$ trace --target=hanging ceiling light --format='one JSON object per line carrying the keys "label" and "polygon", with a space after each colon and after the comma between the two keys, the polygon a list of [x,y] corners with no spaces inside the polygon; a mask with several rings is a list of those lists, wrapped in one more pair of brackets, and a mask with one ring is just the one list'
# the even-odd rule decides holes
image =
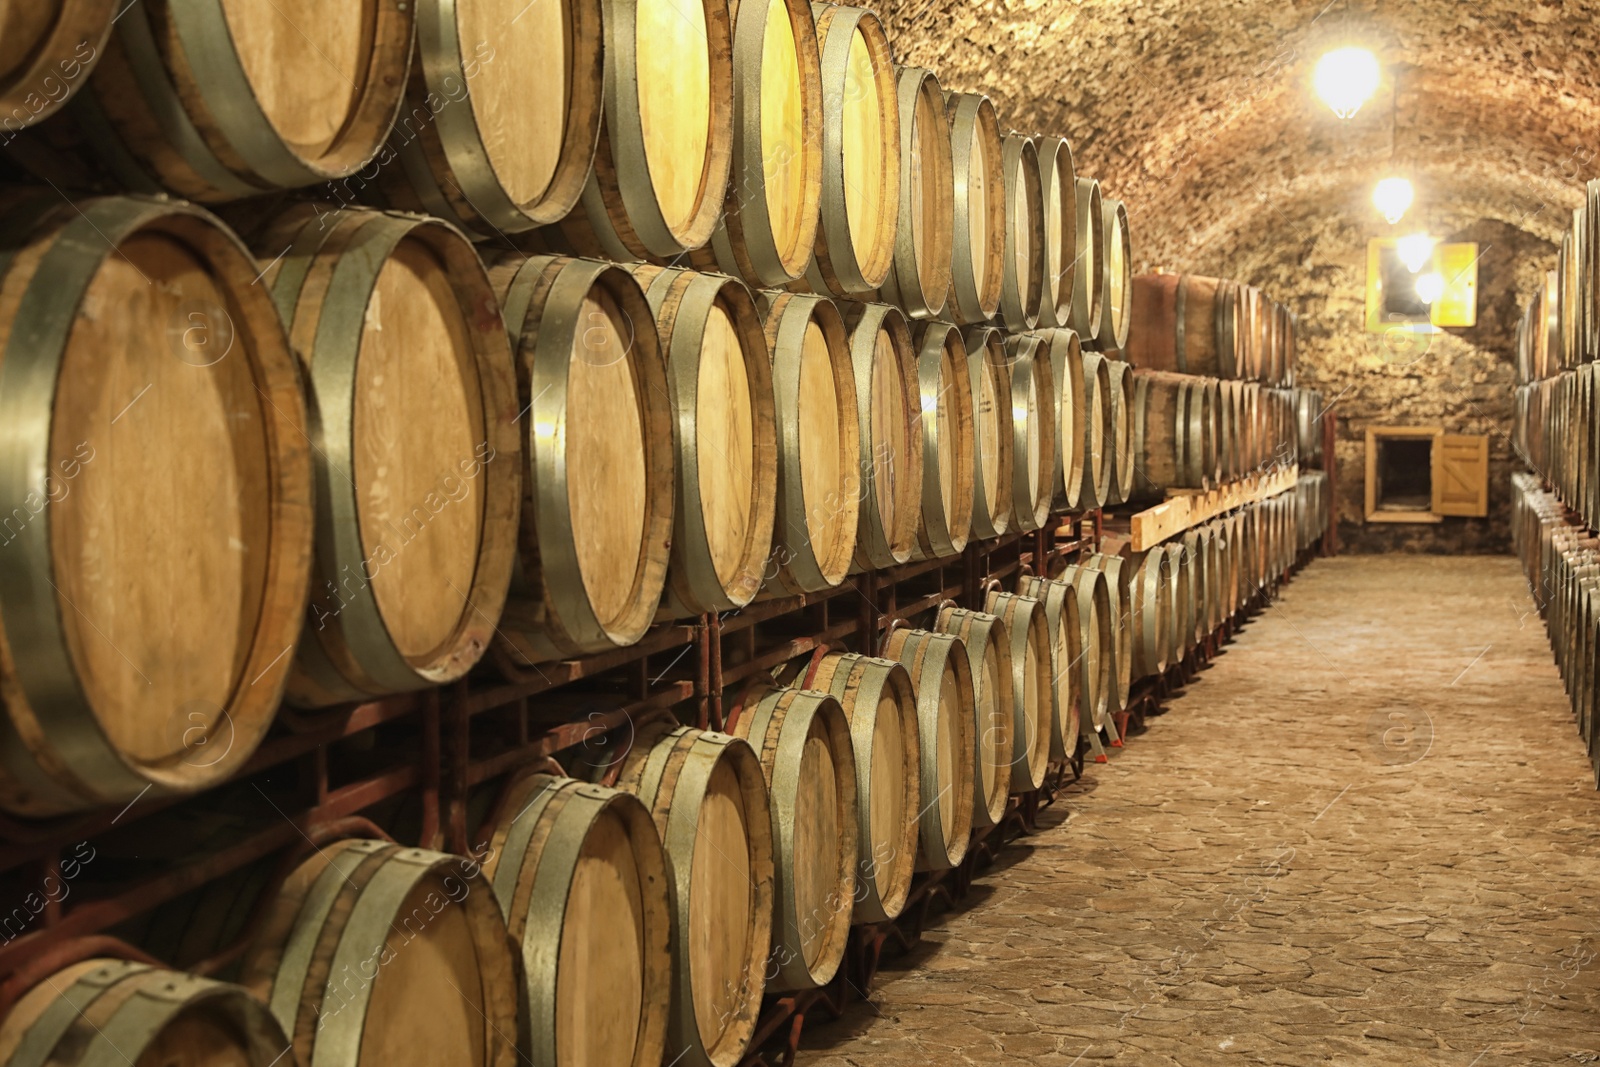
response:
{"label": "hanging ceiling light", "polygon": [[1415,285],[1417,296],[1424,304],[1433,305],[1443,294],[1445,285],[1442,277],[1437,271],[1418,276]]}
{"label": "hanging ceiling light", "polygon": [[1412,204],[1414,195],[1412,183],[1405,178],[1389,177],[1378,182],[1373,191],[1373,203],[1391,225],[1398,223]]}
{"label": "hanging ceiling light", "polygon": [[1417,274],[1430,262],[1435,244],[1434,239],[1424,234],[1413,234],[1397,239],[1396,250],[1401,261],[1412,274]]}
{"label": "hanging ceiling light", "polygon": [[1342,119],[1349,119],[1377,92],[1380,78],[1380,69],[1376,56],[1369,50],[1357,47],[1345,47],[1333,50],[1323,55],[1314,68],[1313,85],[1318,97]]}

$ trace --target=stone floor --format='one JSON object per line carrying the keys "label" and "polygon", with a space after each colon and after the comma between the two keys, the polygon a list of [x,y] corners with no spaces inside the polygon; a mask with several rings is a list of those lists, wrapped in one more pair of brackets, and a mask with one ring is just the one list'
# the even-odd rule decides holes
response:
{"label": "stone floor", "polygon": [[1464,1067],[1600,1062],[1600,803],[1536,614],[1512,558],[1339,557],[1311,564],[1142,735],[1059,801],[1049,829],[1007,851],[960,912],[944,916],[914,953],[888,962],[869,999],[837,1022],[808,1026],[800,1067],[942,1067],[947,1064],[1273,1064],[1422,1064]]}

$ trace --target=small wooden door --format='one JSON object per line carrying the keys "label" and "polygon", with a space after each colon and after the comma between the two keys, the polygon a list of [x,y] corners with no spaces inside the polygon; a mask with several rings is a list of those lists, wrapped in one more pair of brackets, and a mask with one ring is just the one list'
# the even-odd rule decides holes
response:
{"label": "small wooden door", "polygon": [[1432,453],[1432,511],[1438,515],[1483,517],[1487,515],[1488,491],[1488,437],[1484,435],[1454,435],[1441,433],[1435,437]]}

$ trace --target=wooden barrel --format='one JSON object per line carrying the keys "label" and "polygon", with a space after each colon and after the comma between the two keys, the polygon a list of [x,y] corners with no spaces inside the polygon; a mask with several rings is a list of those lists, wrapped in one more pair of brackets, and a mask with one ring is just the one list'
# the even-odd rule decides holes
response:
{"label": "wooden barrel", "polygon": [[1055,708],[1055,692],[1051,669],[1053,643],[1042,607],[1037,599],[994,590],[985,599],[986,611],[1002,620],[1010,646],[1013,681],[1013,757],[1011,777],[1011,793],[1027,792],[1042,786],[1049,765]]}
{"label": "wooden barrel", "polygon": [[1080,728],[1084,736],[1109,727],[1115,733],[1109,712],[1115,707],[1118,694],[1117,655],[1118,627],[1107,574],[1095,567],[1081,564],[1067,566],[1060,577],[1073,588],[1078,604],[1078,630],[1073,638],[1072,651],[1079,675]]}
{"label": "wooden barrel", "polygon": [[960,640],[967,656],[973,691],[973,785],[972,826],[985,829],[999,824],[1004,815],[1011,788],[1013,762],[1017,755],[1011,650],[1002,620],[991,614],[960,609],[948,604],[938,611],[934,629]]}
{"label": "wooden barrel", "polygon": [[1134,409],[1134,381],[1129,364],[1119,359],[1106,359],[1105,364],[1111,386],[1106,395],[1110,418],[1107,447],[1109,454],[1108,463],[1111,468],[1108,503],[1119,504],[1131,499],[1136,475],[1135,448],[1133,437]]}
{"label": "wooden barrel", "polygon": [[858,297],[880,288],[894,258],[901,182],[900,115],[891,50],[879,17],[868,9],[815,2],[816,31],[820,40],[823,99],[821,219],[807,281],[813,292]]}
{"label": "wooden barrel", "polygon": [[444,218],[484,239],[557,222],[575,207],[588,179],[601,124],[603,80],[602,0],[560,0],[529,7],[524,0],[420,0],[417,6],[417,43],[405,104],[378,163],[378,183],[385,199],[395,206]]}
{"label": "wooden barrel", "polygon": [[975,494],[974,413],[966,345],[959,330],[948,323],[934,322],[920,326],[917,335],[918,355],[917,360],[923,449],[922,468],[923,473],[918,540],[914,555],[918,558],[950,558],[964,550],[970,535]]}
{"label": "wooden barrel", "polygon": [[1319,466],[1323,460],[1322,451],[1323,440],[1322,417],[1324,411],[1322,393],[1313,390],[1295,389],[1294,394],[1295,444],[1295,459],[1304,467]]}
{"label": "wooden barrel", "polygon": [[776,991],[814,988],[831,981],[844,956],[855,894],[858,851],[857,776],[849,724],[838,701],[827,693],[775,687],[761,694],[748,695],[734,731],[757,748],[769,791],[774,862],[774,916],[768,987]]}
{"label": "wooden barrel", "polygon": [[826,298],[783,292],[763,296],[767,342],[771,356],[779,448],[777,489],[778,515],[774,536],[779,585],[789,593],[815,592],[836,586],[845,579],[854,555],[860,510],[859,429],[854,372],[846,327],[835,304]]}
{"label": "wooden barrel", "polygon": [[490,270],[515,347],[526,482],[520,532],[520,559],[500,629],[500,646],[513,663],[524,664],[594,653],[632,644],[642,636],[656,613],[664,586],[672,526],[676,463],[673,449],[671,400],[654,316],[638,282],[623,269],[604,262],[563,257],[509,255]]}
{"label": "wooden barrel", "polygon": [[917,700],[912,678],[898,661],[845,653],[831,653],[817,660],[804,680],[805,687],[828,692],[839,701],[850,723],[856,777],[858,860],[853,922],[893,921],[904,909],[917,862],[922,760]]}
{"label": "wooden barrel", "polygon": [[882,288],[882,298],[900,307],[912,319],[936,319],[944,312],[951,282],[954,205],[953,162],[950,124],[941,87],[935,75],[920,67],[899,67],[897,81],[902,176],[893,262]]}
{"label": "wooden barrel", "polygon": [[1193,558],[1185,549],[1184,543],[1180,539],[1162,546],[1167,555],[1166,574],[1169,592],[1169,662],[1174,663],[1180,660],[1192,650],[1195,638],[1193,584]]}
{"label": "wooden barrel", "polygon": [[1218,530],[1218,545],[1220,561],[1219,571],[1220,593],[1224,618],[1231,618],[1241,607],[1239,570],[1241,565],[1240,538],[1237,516],[1230,513],[1215,520]]}
{"label": "wooden barrel", "polygon": [[1189,572],[1189,603],[1187,611],[1188,641],[1191,648],[1197,645],[1208,635],[1206,594],[1208,581],[1205,535],[1202,528],[1194,527],[1184,532],[1181,541],[1181,557],[1183,565]]}
{"label": "wooden barrel", "polygon": [[1096,352],[1084,350],[1080,353],[1083,387],[1083,416],[1080,421],[1083,438],[1083,474],[1078,505],[1085,510],[1100,507],[1112,500],[1112,479],[1115,472],[1115,416],[1110,369],[1105,358]]}
{"label": "wooden barrel", "polygon": [[666,364],[667,386],[675,425],[676,485],[666,607],[677,617],[736,609],[749,603],[759,590],[770,553],[776,504],[776,430],[770,362],[761,318],[749,290],[734,278],[644,265],[632,269],[652,309]]}
{"label": "wooden barrel", "polygon": [[1100,306],[1100,326],[1097,340],[1102,350],[1123,352],[1128,344],[1131,320],[1132,258],[1131,240],[1126,209],[1122,201],[1107,198],[1102,201],[1105,259]]}
{"label": "wooden barrel", "polygon": [[1070,325],[1085,344],[1096,344],[1099,338],[1108,254],[1104,207],[1099,182],[1091,178],[1078,177],[1075,182],[1077,219],[1076,234],[1077,239]]}
{"label": "wooden barrel", "polygon": [[898,309],[884,304],[853,305],[849,313],[850,356],[853,367],[859,438],[860,505],[855,561],[862,570],[890,567],[908,561],[917,543],[923,487],[924,448],[917,355],[906,319]]}
{"label": "wooden barrel", "polygon": [[1222,469],[1218,457],[1229,449],[1227,443],[1218,441],[1229,433],[1222,419],[1221,393],[1216,382],[1191,376],[1142,371],[1135,374],[1134,428],[1136,481],[1133,495],[1141,499],[1161,499],[1169,488],[1203,489],[1217,484]]}
{"label": "wooden barrel", "polygon": [[[919,870],[944,870],[960,864],[966,854],[976,807],[992,810],[993,798],[976,792],[983,774],[981,746],[1009,745],[1009,736],[975,737],[975,694],[968,656],[960,639],[948,634],[901,628],[890,634],[885,653],[900,660],[910,675],[916,694],[919,729],[920,766]],[[1004,789],[1000,790],[1000,806],[1004,807]]]}
{"label": "wooden barrel", "polygon": [[8,139],[18,131],[55,113],[86,83],[104,48],[120,6],[113,0],[36,0],[7,3],[0,12],[0,128]]}
{"label": "wooden barrel", "polygon": [[730,184],[723,212],[712,237],[711,248],[721,269],[758,286],[777,288],[803,275],[816,240],[823,181],[824,101],[817,28],[809,0],[756,0],[737,5],[733,37],[733,130]]}
{"label": "wooden barrel", "polygon": [[1081,567],[1101,572],[1105,578],[1105,598],[1101,614],[1104,619],[1097,631],[1101,639],[1102,656],[1109,661],[1105,669],[1106,706],[1119,712],[1128,706],[1134,661],[1132,615],[1134,570],[1122,556],[1104,553],[1094,553],[1085,557]]}
{"label": "wooden barrel", "polygon": [[743,1058],[755,1026],[768,973],[774,902],[774,849],[768,793],[758,755],[743,739],[655,721],[640,727],[623,765],[617,787],[636,794],[651,811],[667,855],[673,888],[671,1009],[668,1025],[668,1047],[679,1049],[682,1062],[700,1067],[731,1067]]}
{"label": "wooden barrel", "polygon": [[1163,672],[1176,658],[1172,651],[1173,622],[1171,561],[1163,546],[1157,546],[1142,553],[1130,554],[1123,566],[1133,568],[1131,587],[1133,598],[1129,622],[1133,638],[1133,675],[1135,679]]}
{"label": "wooden barrel", "polygon": [[979,538],[999,537],[1011,528],[1014,496],[1015,437],[1011,414],[1014,401],[1011,376],[1006,364],[1005,335],[994,327],[972,326],[962,331],[967,351],[974,427],[972,536]]}
{"label": "wooden barrel", "polygon": [[241,983],[267,1002],[292,1044],[298,1062],[380,1065],[404,1062],[495,1067],[516,1065],[519,998],[516,953],[498,903],[475,860],[383,841],[346,839],[318,849],[282,883],[245,955]]}
{"label": "wooden barrel", "polygon": [[303,625],[312,533],[312,482],[306,414],[293,355],[265,287],[251,284],[259,269],[238,240],[205,211],[173,202],[118,197],[69,202],[50,190],[1,196],[0,317],[0,406],[9,427],[0,474],[6,509],[0,538],[0,622],[9,651],[0,664],[6,714],[0,717],[0,808],[39,817],[100,805],[122,805],[151,789],[162,794],[196,791],[226,780],[249,758],[274,717]]}
{"label": "wooden barrel", "polygon": [[954,212],[952,272],[945,316],[960,325],[987,322],[998,311],[1003,283],[1005,218],[1002,142],[996,112],[989,98],[980,94],[945,93],[952,147]]}
{"label": "wooden barrel", "polygon": [[1057,760],[1068,758],[1075,753],[1081,729],[1080,720],[1081,671],[1075,654],[1074,644],[1082,633],[1077,592],[1069,582],[1024,575],[1018,578],[1017,593],[1040,601],[1051,640],[1050,673],[1052,681],[1054,711],[1050,735],[1050,759]]}
{"label": "wooden barrel", "polygon": [[[414,34],[415,6],[364,0],[341,5],[335,15],[315,0],[291,0],[260,6],[203,0],[180,4],[137,4],[118,8],[115,30],[89,89],[75,109],[80,133],[121,186],[144,193],[159,187],[192,200],[215,202],[242,199],[278,189],[351,179],[350,196],[335,193],[344,204],[354,203],[367,181],[356,173],[372,162],[381,167],[399,165],[383,147],[394,123],[433,118],[429,107],[417,118],[401,115]],[[485,41],[474,58],[494,55],[495,48]]]}
{"label": "wooden barrel", "polygon": [[1084,425],[1089,414],[1086,410],[1084,368],[1081,350],[1076,333],[1066,328],[1050,328],[1037,331],[1042,351],[1047,351],[1055,390],[1052,407],[1055,418],[1056,443],[1052,479],[1052,503],[1055,508],[1076,509],[1082,492],[1084,476],[1086,435]]}
{"label": "wooden barrel", "polygon": [[671,906],[666,858],[650,811],[632,794],[576,780],[535,773],[518,775],[503,790],[484,866],[513,941],[521,950],[523,992],[520,1043],[531,1063],[583,1067],[624,1067],[658,1061],[665,1047],[669,1002],[661,993],[671,982]]}
{"label": "wooden barrel", "polygon": [[493,288],[471,244],[453,227],[435,220],[362,209],[331,213],[300,205],[269,224],[253,240],[259,260],[270,263],[261,277],[281,313],[301,363],[317,425],[318,533],[308,639],[298,649],[288,698],[304,706],[323,706],[447,683],[464,675],[483,655],[495,633],[515,559],[521,475],[516,374]]}
{"label": "wooden barrel", "polygon": [[591,176],[581,196],[582,211],[570,216],[562,229],[580,250],[618,260],[672,257],[706,245],[724,208],[733,156],[734,92],[730,9],[725,0],[637,0],[605,4],[604,54],[609,65],[604,85],[604,118]]}
{"label": "wooden barrel", "polygon": [[1004,344],[1010,374],[1012,453],[1012,495],[1016,529],[1026,533],[1040,529],[1048,522],[1053,502],[1054,471],[1060,454],[1056,444],[1055,409],[1058,395],[1053,382],[1051,363],[1037,336],[1022,334],[1009,337]]}
{"label": "wooden barrel", "polygon": [[21,996],[0,1024],[0,1062],[12,1067],[78,1064],[195,1065],[235,1065],[239,1067],[270,1067],[281,1060],[289,1043],[281,1027],[262,1002],[238,986],[129,961],[97,958],[80,961],[52,974]]}
{"label": "wooden barrel", "polygon": [[1222,600],[1222,557],[1220,529],[1214,521],[1205,524],[1199,528],[1199,548],[1203,578],[1203,586],[1196,599],[1203,609],[1196,637],[1202,639],[1217,631],[1225,618]]}
{"label": "wooden barrel", "polygon": [[1041,136],[1036,139],[1044,220],[1044,266],[1043,287],[1038,324],[1042,328],[1069,326],[1078,244],[1077,228],[1076,175],[1071,148],[1064,138],[1056,136]]}
{"label": "wooden barrel", "polygon": [[1246,311],[1244,290],[1234,282],[1195,275],[1153,274],[1133,278],[1131,314],[1140,327],[1129,334],[1126,357],[1138,368],[1228,378],[1252,378],[1245,346]]}
{"label": "wooden barrel", "polygon": [[1045,223],[1040,163],[1034,138],[1011,132],[1005,137],[1002,146],[1002,167],[1006,222],[1001,298],[998,314],[1003,325],[1013,332],[1032,329],[1038,322],[1045,281]]}

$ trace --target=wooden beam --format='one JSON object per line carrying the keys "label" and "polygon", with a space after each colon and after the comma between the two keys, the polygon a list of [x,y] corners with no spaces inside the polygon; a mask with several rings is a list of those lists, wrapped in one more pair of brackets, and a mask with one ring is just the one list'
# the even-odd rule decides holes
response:
{"label": "wooden beam", "polygon": [[1207,490],[1169,490],[1169,499],[1132,515],[1130,545],[1132,552],[1144,551],[1185,531],[1228,511],[1274,496],[1293,488],[1298,480],[1298,466],[1293,465],[1270,472],[1257,474]]}

